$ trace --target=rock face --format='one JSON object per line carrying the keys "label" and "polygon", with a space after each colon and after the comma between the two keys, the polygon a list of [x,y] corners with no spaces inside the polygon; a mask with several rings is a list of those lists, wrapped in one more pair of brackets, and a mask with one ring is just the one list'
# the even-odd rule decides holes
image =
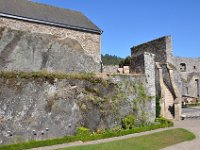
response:
{"label": "rock face", "polygon": [[53,35],[36,33],[31,33],[23,31],[15,30],[9,28],[1,27],[0,30],[0,69],[3,70],[31,71],[46,70],[50,71],[71,72],[98,72],[100,69],[100,64],[95,61],[92,56],[85,54],[84,50],[78,41],[74,39],[68,37],[60,39],[59,37]]}
{"label": "rock face", "polygon": [[[153,116],[145,116],[146,112],[150,111],[150,105],[155,101],[147,100],[147,98],[145,104],[143,99],[145,88],[141,83],[145,80],[142,76],[138,78],[129,76],[125,77],[116,76],[118,77],[111,77],[109,81],[78,79],[65,79],[61,80],[42,78],[21,78],[17,77],[7,78],[0,78],[0,131],[0,143],[14,143],[36,139],[36,140],[49,138],[60,137],[73,134],[75,133],[77,127],[84,126],[94,131],[98,129],[112,128],[121,125],[121,119],[130,113],[134,113],[137,120],[143,123],[151,121]],[[33,135],[33,130],[36,130],[37,135]],[[9,136],[9,130],[14,136]],[[50,131],[45,131],[47,127]],[[44,135],[40,134],[44,131]]]}

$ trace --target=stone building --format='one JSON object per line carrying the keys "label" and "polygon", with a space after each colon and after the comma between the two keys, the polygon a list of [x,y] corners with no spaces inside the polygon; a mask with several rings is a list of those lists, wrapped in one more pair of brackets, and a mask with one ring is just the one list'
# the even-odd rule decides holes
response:
{"label": "stone building", "polygon": [[[179,119],[181,114],[181,102],[183,102],[183,98],[187,97],[191,98],[199,99],[199,95],[200,91],[199,87],[200,73],[200,58],[185,58],[177,57],[173,56],[172,49],[172,40],[171,36],[165,36],[137,46],[132,47],[131,50],[132,59],[131,62],[131,73],[142,73],[146,74],[146,78],[150,80],[155,80],[156,88],[156,96],[160,99],[161,111],[161,115],[167,118],[172,119]],[[155,63],[155,68],[148,66],[153,66]],[[150,58],[153,61],[149,62]],[[152,58],[154,55],[154,59]]]}
{"label": "stone building", "polygon": [[1,0],[0,3],[0,69],[3,70],[31,71],[46,70],[50,71],[73,72],[98,72],[100,69],[100,61],[101,35],[102,31],[86,17],[80,12],[64,9],[36,3],[26,0]]}
{"label": "stone building", "polygon": [[[173,118],[179,119],[180,113],[180,106],[181,100],[180,102],[181,95],[178,90],[178,89],[174,80],[174,75],[173,70],[170,64],[171,64],[172,54],[172,48],[171,37],[169,36],[165,36],[167,37],[162,37],[154,40],[131,48],[132,59],[131,62],[131,72],[134,73],[142,73],[146,74],[146,78],[150,81],[155,82],[156,86],[156,97],[160,99],[161,111],[161,115],[165,117],[171,119],[175,119]],[[151,62],[148,61],[151,59]]]}
{"label": "stone building", "polygon": [[181,78],[182,88],[181,87],[181,92],[184,97],[190,97],[194,98],[199,99],[200,91],[199,87],[200,75],[200,58],[191,58],[177,57],[173,57],[173,64],[179,73]]}

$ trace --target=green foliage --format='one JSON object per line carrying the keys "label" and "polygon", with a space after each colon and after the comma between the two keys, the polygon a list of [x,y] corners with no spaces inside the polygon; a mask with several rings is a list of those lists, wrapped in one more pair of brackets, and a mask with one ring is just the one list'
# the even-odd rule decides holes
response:
{"label": "green foliage", "polygon": [[138,95],[138,99],[140,99],[140,100],[143,104],[144,106],[146,102],[146,101],[150,99],[150,96],[147,95],[144,85],[140,84],[142,85],[140,85],[137,87]]}
{"label": "green foliage", "polygon": [[[87,98],[87,101],[81,101],[78,103],[80,107],[84,112],[88,111],[86,110],[88,109],[83,109],[81,108],[88,108],[92,107],[90,105],[92,104],[98,107],[100,114],[101,118],[103,119],[109,115],[113,114],[114,113],[117,115],[119,112],[120,105],[122,101],[127,99],[126,95],[117,85],[106,83],[108,84],[88,85],[86,86],[84,91],[82,92],[84,93],[86,98]],[[82,107],[82,106],[86,106],[87,107]],[[90,102],[92,103],[87,103]]]}
{"label": "green foliage", "polygon": [[78,127],[76,130],[76,135],[79,136],[89,136],[91,134],[90,129],[83,127]]}
{"label": "green foliage", "polygon": [[119,67],[127,66],[130,66],[131,61],[131,57],[129,56],[126,57],[126,58],[121,61],[120,60]]}
{"label": "green foliage", "polygon": [[135,98],[133,101],[133,112],[139,113],[138,112],[138,100]]}
{"label": "green foliage", "polygon": [[137,137],[133,137],[131,138],[125,139],[109,142],[98,144],[90,145],[86,145],[82,146],[72,147],[61,149],[62,150],[123,150],[121,149],[128,150],[155,150],[162,149],[171,145],[172,145],[186,141],[193,140],[195,137],[196,136],[192,133],[184,129],[179,128],[177,129],[173,129],[159,132],[153,133],[150,134]]}
{"label": "green foliage", "polygon": [[159,117],[161,118],[156,118],[155,122],[160,122],[158,123],[162,124],[167,127],[170,127],[174,125],[172,121],[163,117]]}
{"label": "green foliage", "polygon": [[115,127],[109,130],[112,132],[118,132],[122,130],[123,129],[119,126],[115,126]]}
{"label": "green foliage", "polygon": [[157,118],[160,117],[161,106],[160,105],[160,97],[156,97],[156,116]]}
{"label": "green foliage", "polygon": [[48,80],[50,83],[54,83],[55,81],[55,79],[61,80],[64,79],[70,79],[85,80],[89,81],[96,84],[96,83],[100,83],[104,84],[105,81],[101,78],[97,77],[94,73],[77,73],[69,74],[58,72],[39,71],[35,72],[25,72],[7,71],[0,71],[0,76],[1,78],[10,79],[16,78],[31,79],[41,79]]}
{"label": "green foliage", "polygon": [[135,125],[135,119],[133,115],[132,114],[127,116],[123,119],[122,120],[122,127],[125,129],[132,129]]}
{"label": "green foliage", "polygon": [[136,96],[133,100],[133,111],[136,111],[137,113],[138,109],[139,108],[137,108],[139,103],[143,104],[143,107],[145,107],[146,102],[151,99],[151,97],[147,95],[144,85],[140,84],[142,85],[135,85],[134,83],[134,87],[133,87],[136,92],[135,91],[136,95]]}
{"label": "green foliage", "polygon": [[200,103],[191,103],[189,104],[185,104],[184,108],[192,107],[199,106],[200,106]]}
{"label": "green foliage", "polygon": [[[132,101],[133,107],[133,111],[136,115],[140,109],[137,107],[142,107],[141,109],[145,108],[146,102],[152,99],[152,97],[147,95],[146,90],[143,84],[137,85],[138,84],[133,84],[133,90],[136,96],[135,97]],[[148,119],[146,113],[143,111],[142,110],[141,118],[137,118],[142,122],[140,123],[144,125]]]}
{"label": "green foliage", "polygon": [[89,86],[86,86],[85,89],[87,92],[93,93],[97,95],[98,97],[100,94],[100,90],[97,88]]}
{"label": "green foliage", "polygon": [[101,55],[101,58],[104,65],[119,65],[122,60],[125,60],[122,58],[118,57],[114,55],[104,54],[106,55]]}
{"label": "green foliage", "polygon": [[140,120],[141,125],[144,126],[148,125],[147,119],[148,120],[147,114],[143,109],[142,112]]}
{"label": "green foliage", "polygon": [[[78,141],[80,141],[80,140],[84,142],[86,141],[90,141],[94,140],[103,139],[107,138],[121,136],[136,133],[148,131],[160,128],[163,128],[168,127],[173,125],[173,123],[169,122],[170,121],[162,118],[160,118],[156,120],[160,123],[158,124],[153,124],[146,126],[139,127],[135,127],[131,129],[127,130],[122,130],[114,131],[110,130],[101,134],[91,134],[84,136],[80,136],[80,134],[76,136],[68,136],[61,138],[53,139],[38,141],[32,141],[18,144],[6,145],[2,145],[1,144],[0,149],[5,150],[17,150],[35,148],[45,146],[67,143]],[[86,129],[84,129],[83,133],[88,133],[87,127]]]}

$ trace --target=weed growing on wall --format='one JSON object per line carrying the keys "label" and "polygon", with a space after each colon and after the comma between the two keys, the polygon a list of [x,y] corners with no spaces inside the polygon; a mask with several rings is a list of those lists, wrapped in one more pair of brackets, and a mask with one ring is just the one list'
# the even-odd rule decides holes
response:
{"label": "weed growing on wall", "polygon": [[160,97],[156,96],[156,117],[160,117],[161,106],[160,105]]}
{"label": "weed growing on wall", "polygon": [[127,116],[123,119],[122,120],[122,128],[125,129],[132,129],[135,125],[135,119],[133,115],[131,114]]}
{"label": "weed growing on wall", "polygon": [[152,98],[153,97],[147,95],[146,90],[143,84],[135,84],[134,83],[133,88],[134,86],[135,96],[132,101],[133,111],[140,123],[141,124],[145,125],[148,121],[148,116],[146,112],[145,113],[145,109],[147,102],[151,100]]}
{"label": "weed growing on wall", "polygon": [[38,78],[47,80],[51,83],[54,83],[55,78],[56,79],[60,80],[65,79],[72,79],[85,80],[89,81],[93,83],[102,83],[102,85],[104,81],[103,79],[96,76],[95,75],[94,73],[90,73],[68,74],[60,72],[51,72],[45,71],[29,72],[25,72],[7,71],[0,71],[0,76],[1,78],[10,79],[14,78],[31,79],[36,79]]}

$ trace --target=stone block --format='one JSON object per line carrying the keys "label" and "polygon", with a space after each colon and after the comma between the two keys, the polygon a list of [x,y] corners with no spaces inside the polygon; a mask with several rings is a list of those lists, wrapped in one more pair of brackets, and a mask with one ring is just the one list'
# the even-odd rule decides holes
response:
{"label": "stone block", "polygon": [[129,66],[123,66],[123,73],[125,74],[129,74],[130,72]]}
{"label": "stone block", "polygon": [[117,71],[117,73],[123,74],[123,68],[118,68]]}

